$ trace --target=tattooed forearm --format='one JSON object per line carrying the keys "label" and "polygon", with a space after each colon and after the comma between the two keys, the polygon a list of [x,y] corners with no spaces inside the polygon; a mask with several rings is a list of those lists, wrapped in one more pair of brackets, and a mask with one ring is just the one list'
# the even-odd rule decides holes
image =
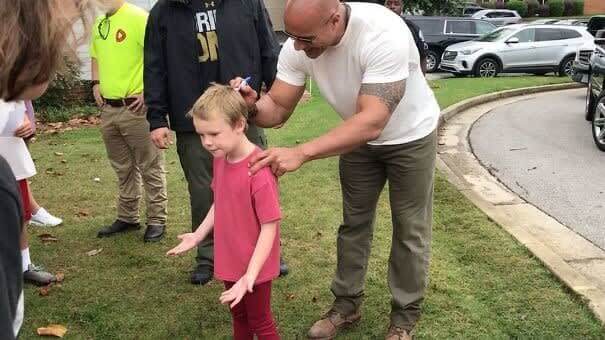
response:
{"label": "tattooed forearm", "polygon": [[391,114],[395,109],[405,94],[406,82],[405,80],[395,82],[387,83],[366,84],[362,84],[360,90],[360,95],[369,95],[378,97],[388,108]]}

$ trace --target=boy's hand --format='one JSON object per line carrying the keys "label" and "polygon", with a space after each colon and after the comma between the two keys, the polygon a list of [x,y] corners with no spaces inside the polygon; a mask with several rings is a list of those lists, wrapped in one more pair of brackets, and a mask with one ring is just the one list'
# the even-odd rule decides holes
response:
{"label": "boy's hand", "polygon": [[197,246],[200,241],[194,233],[187,233],[176,236],[181,240],[181,243],[167,252],[166,255],[171,256],[175,256],[185,252]]}
{"label": "boy's hand", "polygon": [[224,291],[221,295],[219,299],[222,304],[226,304],[232,301],[229,308],[232,308],[238,304],[242,299],[244,295],[248,292],[253,293],[254,280],[246,274],[239,279],[229,290]]}

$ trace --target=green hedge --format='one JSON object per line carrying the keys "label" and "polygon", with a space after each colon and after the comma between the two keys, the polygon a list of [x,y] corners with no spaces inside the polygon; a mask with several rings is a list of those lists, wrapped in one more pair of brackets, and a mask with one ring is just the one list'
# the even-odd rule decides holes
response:
{"label": "green hedge", "polygon": [[507,3],[507,9],[513,10],[517,11],[520,16],[525,17],[527,16],[528,12],[528,5],[526,2],[519,0],[512,0]]}
{"label": "green hedge", "polygon": [[549,8],[549,12],[550,16],[556,17],[560,17],[563,16],[564,12],[564,4],[562,0],[549,0],[547,4]]}

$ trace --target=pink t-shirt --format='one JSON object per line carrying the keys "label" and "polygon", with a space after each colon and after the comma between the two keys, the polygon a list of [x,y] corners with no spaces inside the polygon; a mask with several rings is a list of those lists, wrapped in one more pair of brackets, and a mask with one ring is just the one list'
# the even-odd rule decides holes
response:
{"label": "pink t-shirt", "polygon": [[214,157],[212,188],[214,192],[215,215],[214,236],[214,274],[216,278],[225,281],[236,282],[244,275],[254,251],[260,232],[260,226],[265,223],[278,221],[277,232],[272,249],[255,282],[257,284],[272,280],[278,276],[280,251],[279,222],[281,218],[277,180],[269,168],[263,168],[252,176],[248,175],[248,165],[250,157],[259,150],[256,150],[245,159],[236,163],[229,163],[223,158]]}

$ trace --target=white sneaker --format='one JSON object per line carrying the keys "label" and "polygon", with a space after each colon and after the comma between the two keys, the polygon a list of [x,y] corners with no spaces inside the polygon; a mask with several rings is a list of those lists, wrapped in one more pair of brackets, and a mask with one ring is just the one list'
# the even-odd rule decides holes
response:
{"label": "white sneaker", "polygon": [[47,212],[44,208],[40,207],[36,214],[32,214],[32,217],[30,221],[31,225],[42,226],[48,226],[52,227],[57,226],[63,223],[62,219],[56,217]]}

